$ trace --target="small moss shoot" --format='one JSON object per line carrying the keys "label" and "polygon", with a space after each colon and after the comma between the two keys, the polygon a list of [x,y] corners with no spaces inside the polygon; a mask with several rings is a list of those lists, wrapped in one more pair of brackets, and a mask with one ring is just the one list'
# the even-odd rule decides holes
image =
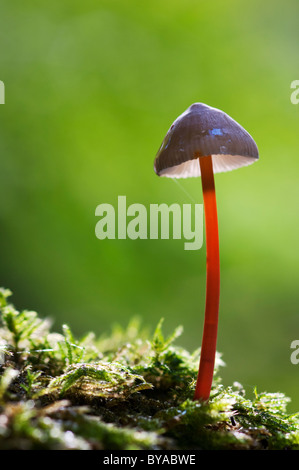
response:
{"label": "small moss shoot", "polygon": [[69,326],[63,325],[61,334],[53,332],[49,320],[40,318],[36,312],[24,310],[19,312],[9,300],[11,293],[8,289],[0,289],[0,449],[57,450],[195,450],[199,449],[222,450],[299,449],[299,414],[287,415],[288,398],[280,393],[259,393],[254,389],[254,399],[247,398],[243,387],[237,383],[225,389],[218,374],[223,362],[218,353],[211,397],[208,403],[204,404],[193,400],[200,350],[190,353],[174,343],[183,331],[180,326],[168,337],[164,336],[162,319],[152,334],[134,318],[126,328],[115,326],[110,334],[97,338],[91,333],[80,339],[75,338]]}

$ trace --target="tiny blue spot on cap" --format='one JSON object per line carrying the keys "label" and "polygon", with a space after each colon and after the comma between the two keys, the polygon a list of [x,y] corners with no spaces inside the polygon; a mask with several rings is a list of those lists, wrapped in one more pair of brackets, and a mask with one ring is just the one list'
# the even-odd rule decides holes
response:
{"label": "tiny blue spot on cap", "polygon": [[223,135],[222,130],[218,128],[214,128],[216,129],[209,130],[209,134],[212,135]]}

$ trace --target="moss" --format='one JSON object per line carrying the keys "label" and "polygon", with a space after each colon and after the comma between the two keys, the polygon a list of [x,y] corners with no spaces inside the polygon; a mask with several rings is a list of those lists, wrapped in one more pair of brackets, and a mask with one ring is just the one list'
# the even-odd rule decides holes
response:
{"label": "moss", "polygon": [[19,311],[9,302],[10,290],[0,289],[1,324],[0,340],[0,449],[77,449],[81,450],[106,449],[176,449],[299,449],[299,414],[287,415],[287,406],[289,399],[280,393],[259,393],[254,389],[254,398],[250,400],[239,383],[225,389],[218,374],[223,362],[218,354],[211,398],[207,404],[192,401],[200,350],[191,353],[174,344],[182,331],[181,327],[177,328],[172,335],[164,337],[161,320],[152,335],[134,318],[124,330],[117,325],[109,335],[96,338],[92,333],[80,339],[75,338],[69,326],[63,325],[61,334],[53,332],[49,321],[41,318],[34,312],[25,310]]}

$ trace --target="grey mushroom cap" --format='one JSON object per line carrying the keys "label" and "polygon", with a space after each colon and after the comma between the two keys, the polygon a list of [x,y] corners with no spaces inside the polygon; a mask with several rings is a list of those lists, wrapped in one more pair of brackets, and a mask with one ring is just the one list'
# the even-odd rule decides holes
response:
{"label": "grey mushroom cap", "polygon": [[198,158],[212,155],[213,169],[214,173],[224,172],[252,164],[259,158],[258,148],[255,142],[248,132],[227,114],[220,110],[201,103],[194,103],[182,114],[176,119],[168,131],[156,156],[154,164],[154,168],[157,175],[175,178],[200,177],[200,167]]}

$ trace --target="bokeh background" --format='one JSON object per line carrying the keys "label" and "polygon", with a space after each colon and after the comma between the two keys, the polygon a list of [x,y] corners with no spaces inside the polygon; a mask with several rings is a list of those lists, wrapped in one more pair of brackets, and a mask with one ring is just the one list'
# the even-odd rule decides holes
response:
{"label": "bokeh background", "polygon": [[98,240],[95,235],[95,207],[103,202],[116,206],[118,195],[126,195],[128,204],[203,202],[200,178],[180,181],[181,187],[164,178],[158,178],[153,171],[153,160],[164,136],[173,120],[194,102],[203,102],[226,111],[252,134],[260,149],[260,162],[230,173],[216,175],[221,253],[221,295],[218,349],[227,365],[220,372],[226,386],[237,380],[251,392],[255,385],[259,391],[282,392],[291,397],[290,412],[299,410],[299,367],[290,362],[290,343],[299,337],[299,231],[298,214],[299,192],[299,106],[290,103],[291,82],[299,78],[299,0],[244,1],[154,0],[148,2],[115,0],[46,2],[1,1],[0,28],[0,78],[6,86],[6,104],[0,107],[0,285],[12,289],[16,307],[37,310],[42,317],[52,317],[56,332],[67,322],[78,336],[92,330],[98,335],[109,331],[115,322],[125,326],[132,317],[140,317],[142,324],[153,327],[163,316],[165,332],[169,333],[180,323],[185,330],[178,343],[192,351],[201,345],[205,291],[205,245],[199,251],[184,251],[182,240]]}

